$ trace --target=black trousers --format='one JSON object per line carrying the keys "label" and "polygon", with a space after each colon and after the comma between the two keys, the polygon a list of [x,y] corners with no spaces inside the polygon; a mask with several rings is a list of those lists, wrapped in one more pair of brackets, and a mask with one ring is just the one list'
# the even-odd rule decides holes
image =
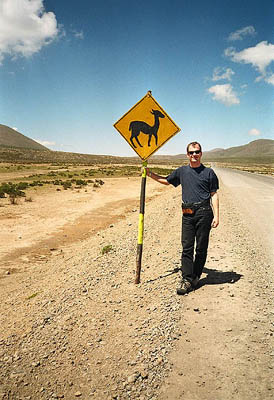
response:
{"label": "black trousers", "polygon": [[[182,220],[182,245],[183,249],[182,254],[182,277],[192,282],[193,279],[201,276],[203,268],[206,262],[210,231],[213,218],[213,212],[210,204],[205,206],[202,206],[196,210],[194,215],[188,214],[183,215]],[[194,247],[195,249],[195,257],[194,254]]]}

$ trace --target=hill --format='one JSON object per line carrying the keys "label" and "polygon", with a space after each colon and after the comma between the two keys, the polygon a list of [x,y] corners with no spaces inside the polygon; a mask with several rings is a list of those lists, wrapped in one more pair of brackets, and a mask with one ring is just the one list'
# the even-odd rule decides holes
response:
{"label": "hill", "polygon": [[11,128],[5,125],[0,124],[0,146],[2,147],[13,148],[20,148],[36,150],[50,151],[49,149],[35,141],[22,134]]}
{"label": "hill", "polygon": [[259,139],[251,142],[245,145],[233,147],[226,149],[215,149],[209,152],[205,152],[203,156],[211,158],[212,156],[220,158],[242,158],[240,157],[248,158],[269,157],[274,157],[274,140],[268,139]]}
{"label": "hill", "polygon": [[140,163],[139,159],[136,157],[118,157],[106,155],[83,154],[79,153],[75,153],[56,151],[45,151],[29,149],[25,149],[23,148],[19,149],[2,147],[0,145],[0,159],[2,162],[15,163],[42,164],[47,164],[47,163],[59,165],[67,164],[82,165],[107,164],[122,164],[131,163],[135,164]]}
{"label": "hill", "polygon": [[[246,160],[262,162],[274,162],[274,140],[268,139],[259,139],[251,142],[245,145],[233,147],[226,149],[220,148],[216,148],[210,151],[203,151],[203,160],[210,161],[240,161],[241,159]],[[150,157],[159,162],[164,159],[167,162],[177,162],[181,160],[186,160],[186,154],[179,154],[177,155],[169,156],[165,156],[157,155]]]}
{"label": "hill", "polygon": [[[3,143],[2,129],[3,125],[0,125],[0,159],[2,162],[25,163],[35,163],[76,164],[83,165],[106,164],[129,164],[140,165],[141,161],[138,156],[126,157],[113,156],[107,155],[85,154],[56,151],[52,151],[8,127],[7,128],[14,132],[12,134],[21,140],[13,142],[17,146],[4,144]],[[244,145],[226,149],[216,148],[210,151],[203,152],[203,160],[211,162],[220,162],[243,163],[247,162],[252,163],[274,163],[274,140],[266,139],[259,139]],[[149,160],[149,164],[177,165],[186,163],[187,159],[186,154],[180,154],[176,155],[153,155]],[[39,146],[39,149],[29,146]],[[5,128],[4,132],[8,132]]]}

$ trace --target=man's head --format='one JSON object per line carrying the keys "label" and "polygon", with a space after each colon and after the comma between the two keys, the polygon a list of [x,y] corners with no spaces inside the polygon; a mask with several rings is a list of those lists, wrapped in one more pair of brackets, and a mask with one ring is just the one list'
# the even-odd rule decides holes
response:
{"label": "man's head", "polygon": [[202,149],[201,144],[195,141],[190,143],[187,146],[187,156],[190,162],[190,166],[195,168],[200,166],[200,161],[202,154]]}

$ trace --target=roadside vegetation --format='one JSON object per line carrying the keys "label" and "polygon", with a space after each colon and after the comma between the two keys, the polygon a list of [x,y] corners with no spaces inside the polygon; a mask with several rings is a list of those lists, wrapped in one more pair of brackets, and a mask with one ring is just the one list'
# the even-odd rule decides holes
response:
{"label": "roadside vegetation", "polygon": [[[120,177],[141,177],[141,161],[138,165],[130,165],[116,164],[87,166],[71,164],[60,165],[54,164],[34,164],[0,163],[0,199],[8,197],[11,204],[17,204],[19,198],[25,198],[25,201],[32,201],[31,197],[27,196],[27,192],[31,189],[35,188],[36,192],[40,187],[55,187],[57,191],[79,189],[85,188],[88,186],[98,188],[104,184],[103,178]],[[204,160],[206,166],[215,166],[229,168],[255,173],[274,176],[274,163],[267,163],[263,164],[246,161],[239,162],[239,160],[227,160],[220,162],[211,162]],[[181,163],[170,165],[150,165],[154,172],[160,175],[166,176],[174,169],[178,167]],[[186,159],[182,164],[188,164]]]}
{"label": "roadside vegetation", "polygon": [[[39,186],[39,184],[59,184],[59,183],[63,184],[64,181],[78,184],[91,183],[89,179],[112,177],[123,177],[140,176],[141,172],[141,166],[129,165],[126,166],[122,165],[96,166],[87,168],[79,166],[75,167],[70,165],[60,166],[53,165],[49,166],[33,165],[32,167],[29,165],[13,165],[15,164],[7,165],[0,165],[0,181],[3,181],[2,176],[10,175],[12,178],[12,182],[16,182],[22,179],[22,175],[23,173],[24,182],[28,182],[30,185]],[[163,174],[167,174],[177,166],[163,167],[154,166],[153,169],[156,173]],[[20,172],[20,176],[16,176],[18,172]]]}
{"label": "roadside vegetation", "polygon": [[[31,189],[39,190],[39,188],[44,187],[52,188],[55,187],[57,191],[66,190],[81,189],[90,186],[94,188],[98,188],[104,184],[104,178],[115,177],[136,177],[141,176],[141,167],[132,165],[126,166],[122,165],[98,166],[86,168],[82,166],[66,165],[62,166],[52,165],[51,166],[45,165],[5,164],[0,164],[0,199],[8,197],[11,204],[17,204],[19,198],[25,198],[25,201],[32,201],[31,197],[26,194]],[[172,168],[156,167],[152,169],[158,174],[167,175],[171,172]],[[8,175],[8,182],[3,181]]]}
{"label": "roadside vegetation", "polygon": [[8,194],[11,205],[12,204],[17,204],[17,199],[20,197],[25,197],[25,193],[26,192],[22,191],[26,189],[28,185],[26,183],[22,182],[15,184],[11,182],[7,183],[4,183],[0,185],[0,198],[5,198]]}

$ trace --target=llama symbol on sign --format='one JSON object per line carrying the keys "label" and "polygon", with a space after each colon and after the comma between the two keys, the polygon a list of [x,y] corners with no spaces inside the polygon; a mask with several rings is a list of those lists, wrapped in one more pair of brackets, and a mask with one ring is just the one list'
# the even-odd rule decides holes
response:
{"label": "llama symbol on sign", "polygon": [[154,116],[154,125],[152,126],[143,121],[134,121],[130,122],[129,129],[130,132],[131,130],[131,135],[130,140],[134,148],[138,147],[134,144],[133,139],[135,138],[136,141],[140,147],[143,147],[139,141],[138,137],[140,133],[145,133],[143,134],[149,135],[148,144],[150,147],[152,135],[153,137],[154,135],[156,145],[157,147],[158,141],[158,137],[157,135],[159,128],[160,123],[159,118],[164,118],[165,116],[161,111],[152,109],[151,112]]}

